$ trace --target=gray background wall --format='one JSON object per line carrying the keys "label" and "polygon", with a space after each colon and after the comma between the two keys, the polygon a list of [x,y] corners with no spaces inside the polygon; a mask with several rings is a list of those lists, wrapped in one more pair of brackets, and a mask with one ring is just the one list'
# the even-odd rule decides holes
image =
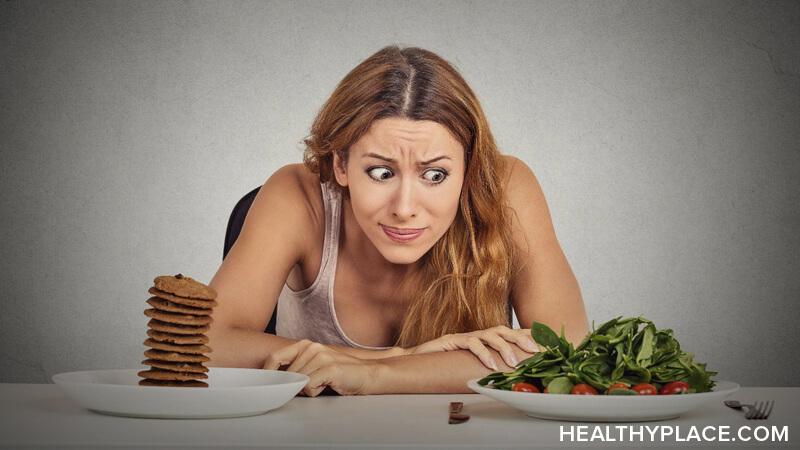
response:
{"label": "gray background wall", "polygon": [[384,45],[395,43],[429,48],[455,64],[478,94],[502,151],[520,157],[535,171],[547,196],[559,239],[580,283],[590,318],[599,323],[615,315],[644,314],[660,327],[673,328],[683,346],[726,378],[747,385],[796,386],[800,286],[798,264],[800,217],[800,5],[796,2],[320,2],[0,2],[0,198],[3,256],[0,260],[0,382],[44,382],[60,371],[138,366],[145,332],[144,301],[154,275],[182,272],[208,282],[218,267],[227,215],[238,198],[284,164],[301,161],[303,139],[318,108],[349,69]]}

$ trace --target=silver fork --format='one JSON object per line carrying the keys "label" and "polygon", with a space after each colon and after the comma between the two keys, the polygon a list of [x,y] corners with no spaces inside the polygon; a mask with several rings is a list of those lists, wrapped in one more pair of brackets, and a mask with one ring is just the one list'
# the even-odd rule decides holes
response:
{"label": "silver fork", "polygon": [[725,405],[734,409],[740,410],[743,408],[748,408],[745,414],[745,418],[749,420],[763,420],[768,418],[774,406],[774,401],[767,401],[763,402],[759,401],[754,404],[743,404],[735,400],[724,401]]}

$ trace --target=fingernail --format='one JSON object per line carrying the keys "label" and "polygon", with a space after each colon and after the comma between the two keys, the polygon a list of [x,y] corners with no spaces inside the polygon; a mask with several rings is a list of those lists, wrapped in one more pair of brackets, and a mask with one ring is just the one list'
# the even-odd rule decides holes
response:
{"label": "fingernail", "polygon": [[491,361],[490,366],[493,370],[497,371],[499,370],[495,362],[493,361]]}
{"label": "fingernail", "polygon": [[519,363],[515,355],[511,355],[511,358],[510,358],[512,362],[511,366],[514,367],[519,364]]}

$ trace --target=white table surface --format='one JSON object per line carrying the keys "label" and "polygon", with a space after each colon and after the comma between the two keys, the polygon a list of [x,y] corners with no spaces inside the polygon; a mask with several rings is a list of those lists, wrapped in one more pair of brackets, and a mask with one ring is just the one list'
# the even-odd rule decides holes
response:
{"label": "white table surface", "polygon": [[[674,448],[685,447],[708,448],[800,448],[800,388],[744,388],[729,397],[742,401],[775,400],[776,404],[769,421],[746,421],[742,413],[729,409],[720,403],[706,406],[673,420],[641,424],[679,425],[683,428],[728,425],[733,433],[741,426],[789,426],[789,443],[761,442],[668,442],[661,443],[619,442],[559,442],[560,426],[600,424],[561,422],[535,419],[490,398],[476,394],[440,395],[397,395],[296,397],[280,408],[259,416],[231,419],[172,420],[116,417],[93,413],[74,404],[64,396],[55,384],[0,384],[0,447],[17,449],[54,448],[171,448],[227,449],[232,448],[507,448],[598,447],[611,448]],[[470,421],[455,425],[447,424],[448,406],[451,401],[464,401],[463,413],[471,416]]]}

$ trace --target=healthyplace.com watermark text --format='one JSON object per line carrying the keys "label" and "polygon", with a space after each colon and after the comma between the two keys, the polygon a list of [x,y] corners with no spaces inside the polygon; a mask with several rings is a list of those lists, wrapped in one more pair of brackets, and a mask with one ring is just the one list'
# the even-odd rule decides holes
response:
{"label": "healthyplace.com watermark text", "polygon": [[789,442],[789,426],[746,426],[733,427],[724,425],[716,426],[699,426],[682,427],[677,425],[560,425],[559,438],[561,442],[661,442],[669,441],[686,442]]}

